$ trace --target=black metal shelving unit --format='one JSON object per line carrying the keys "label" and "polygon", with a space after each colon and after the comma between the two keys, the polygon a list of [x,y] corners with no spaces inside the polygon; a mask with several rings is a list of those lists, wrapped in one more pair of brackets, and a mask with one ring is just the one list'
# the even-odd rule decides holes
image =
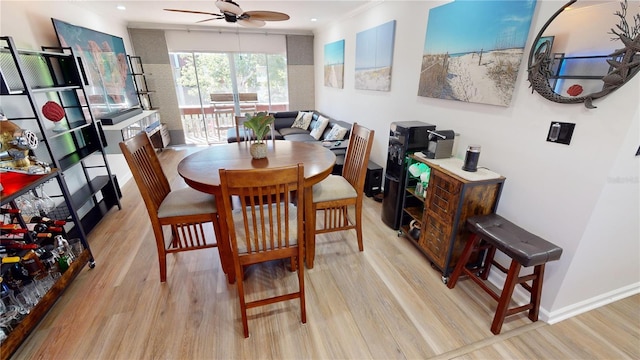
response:
{"label": "black metal shelving unit", "polygon": [[131,73],[141,107],[145,110],[155,110],[152,104],[151,95],[155,92],[149,89],[147,78],[150,74],[145,73],[141,57],[139,56],[133,56],[127,55],[129,63],[131,69]]}
{"label": "black metal shelving unit", "polygon": [[[65,199],[50,217],[69,220],[75,225],[69,230],[70,237],[85,237],[113,206],[121,207],[120,201],[121,195],[116,176],[111,172],[104,149],[106,145],[98,122],[94,120],[83,81],[86,77],[81,70],[79,60],[74,54],[71,48],[44,47],[40,50],[25,50],[17,49],[12,37],[0,37],[0,94],[5,113],[10,120],[22,128],[30,130],[38,135],[39,145],[33,152],[38,160],[46,162],[60,171],[60,186],[62,194],[56,196]],[[62,126],[56,126],[42,115],[42,106],[48,101],[54,101],[63,107],[65,117],[61,120]]]}

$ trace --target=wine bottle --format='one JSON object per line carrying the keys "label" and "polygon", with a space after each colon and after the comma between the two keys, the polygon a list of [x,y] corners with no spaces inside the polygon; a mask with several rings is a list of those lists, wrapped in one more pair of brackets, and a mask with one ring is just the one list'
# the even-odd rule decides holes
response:
{"label": "wine bottle", "polygon": [[0,239],[0,247],[2,247],[6,249],[37,249],[39,246],[36,244],[28,244],[20,241],[4,239]]}
{"label": "wine bottle", "polygon": [[30,234],[32,238],[49,238],[53,237],[53,234],[51,233],[40,233],[33,231],[28,234]]}
{"label": "wine bottle", "polygon": [[4,208],[0,208],[0,214],[17,214],[21,213],[21,210],[18,208],[6,208],[2,207]]}
{"label": "wine bottle", "polygon": [[21,260],[23,265],[27,270],[31,277],[38,277],[42,275],[46,270],[44,265],[36,254],[34,250],[30,250],[24,255],[23,255]]}
{"label": "wine bottle", "polygon": [[0,229],[0,233],[4,235],[20,235],[28,233],[29,231],[28,229],[20,228],[15,228],[13,229]]}
{"label": "wine bottle", "polygon": [[31,228],[32,228],[32,230],[38,233],[43,233],[47,232],[56,233],[61,233],[63,230],[63,228],[58,226],[51,226],[44,223],[36,223],[32,225],[30,224],[26,225]]}
{"label": "wine bottle", "polygon": [[2,237],[0,241],[4,242],[5,240],[8,241],[16,241],[14,240],[21,241],[26,240],[27,244],[33,242],[31,238],[28,238],[29,234],[29,230],[20,228],[21,229],[5,230],[1,230],[0,233]]}
{"label": "wine bottle", "polygon": [[53,237],[53,233],[38,233],[34,231],[30,231],[26,229],[16,229],[14,230],[10,230],[14,233],[5,233],[6,230],[2,232],[3,238],[0,238],[0,242],[17,240],[24,241],[28,243],[32,242],[36,239],[44,239]]}
{"label": "wine bottle", "polygon": [[6,224],[2,223],[4,224],[0,224],[0,230],[14,230],[19,228],[20,226],[17,224]]}
{"label": "wine bottle", "polygon": [[30,222],[37,223],[42,223],[47,225],[62,226],[66,224],[66,220],[55,220],[45,217],[35,216],[30,219]]}

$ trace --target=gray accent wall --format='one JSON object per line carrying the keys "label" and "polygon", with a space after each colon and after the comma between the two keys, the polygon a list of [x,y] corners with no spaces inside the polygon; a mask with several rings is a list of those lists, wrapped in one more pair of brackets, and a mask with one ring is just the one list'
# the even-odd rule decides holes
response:
{"label": "gray accent wall", "polygon": [[132,45],[134,49],[135,55],[140,56],[144,69],[149,90],[154,91],[150,96],[153,107],[157,109],[160,115],[161,122],[166,124],[171,136],[171,144],[185,144],[184,136],[174,81],[165,38],[164,30],[142,29],[129,28],[129,33]]}
{"label": "gray accent wall", "polygon": [[314,55],[313,46],[314,37],[311,35],[286,35],[288,75],[289,103],[289,110],[308,110],[315,109]]}

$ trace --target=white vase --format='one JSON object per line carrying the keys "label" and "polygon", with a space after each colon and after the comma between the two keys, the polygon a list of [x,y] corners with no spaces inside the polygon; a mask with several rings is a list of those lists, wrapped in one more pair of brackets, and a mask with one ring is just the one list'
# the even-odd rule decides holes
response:
{"label": "white vase", "polygon": [[251,156],[255,159],[259,159],[266,158],[267,156],[267,144],[264,142],[258,142],[260,143],[255,143],[251,144],[250,148],[250,152]]}

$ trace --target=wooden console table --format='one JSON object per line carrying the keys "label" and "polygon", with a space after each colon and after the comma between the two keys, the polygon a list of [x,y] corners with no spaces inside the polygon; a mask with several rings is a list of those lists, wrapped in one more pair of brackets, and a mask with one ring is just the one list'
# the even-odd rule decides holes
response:
{"label": "wooden console table", "polygon": [[476,172],[467,172],[462,170],[463,161],[455,158],[439,159],[428,159],[415,155],[410,155],[411,161],[424,163],[430,167],[431,171],[425,199],[415,192],[415,181],[412,186],[407,185],[404,195],[418,200],[422,207],[413,205],[402,210],[421,223],[420,237],[416,240],[409,235],[407,224],[401,226],[401,232],[428,257],[432,264],[442,272],[442,279],[445,284],[464,248],[468,234],[465,228],[466,219],[472,216],[489,214],[495,212],[505,178],[497,173],[481,168]]}

